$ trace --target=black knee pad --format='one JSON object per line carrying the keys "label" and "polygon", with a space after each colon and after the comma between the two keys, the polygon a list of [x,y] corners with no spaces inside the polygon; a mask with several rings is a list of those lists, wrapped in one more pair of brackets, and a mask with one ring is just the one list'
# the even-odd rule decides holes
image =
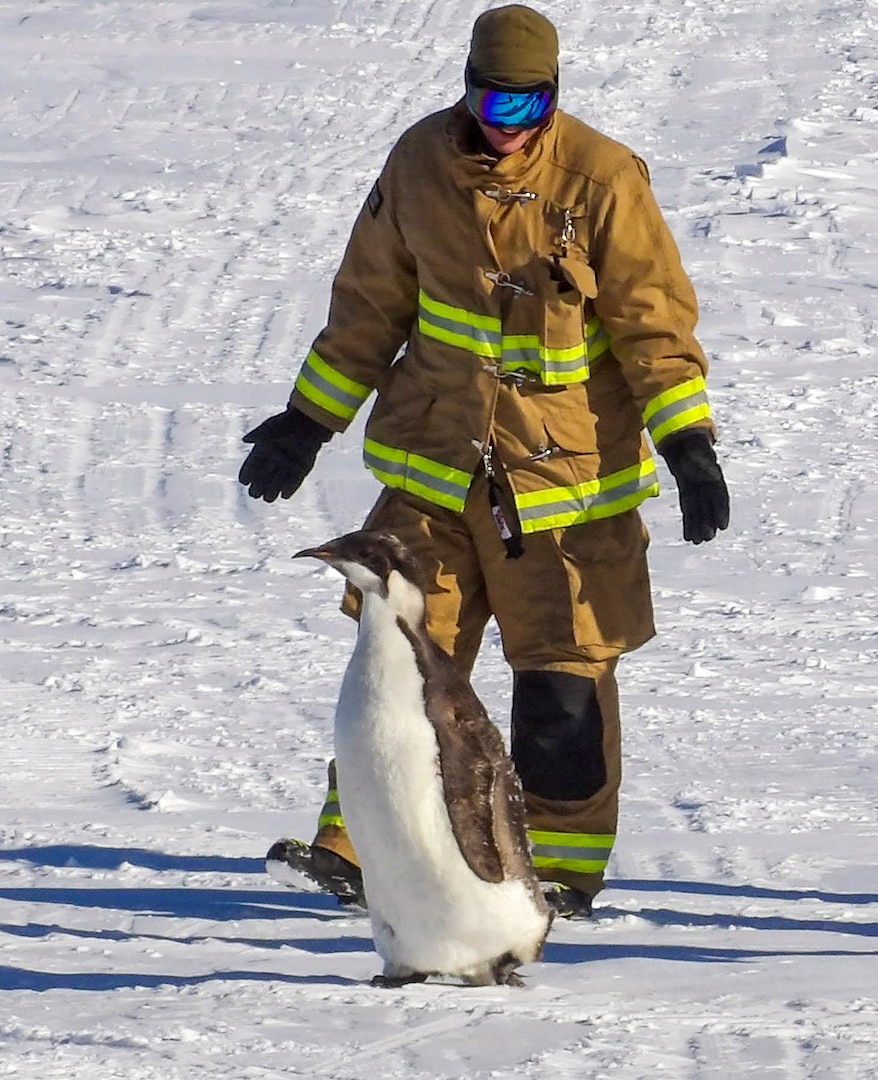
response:
{"label": "black knee pad", "polygon": [[512,757],[525,791],[544,798],[559,800],[584,800],[595,794],[608,781],[603,747],[603,720],[597,698],[595,680],[569,673],[552,671],[515,672],[513,693],[511,744]]}

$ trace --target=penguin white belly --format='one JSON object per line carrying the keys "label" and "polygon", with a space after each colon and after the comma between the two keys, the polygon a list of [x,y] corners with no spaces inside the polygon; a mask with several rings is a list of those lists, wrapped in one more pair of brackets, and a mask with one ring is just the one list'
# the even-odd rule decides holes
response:
{"label": "penguin white belly", "polygon": [[399,969],[479,978],[487,963],[510,951],[523,963],[537,958],[546,930],[546,915],[538,910],[527,884],[519,879],[495,883],[479,878],[469,867],[454,836],[444,795],[436,733],[425,711],[423,680],[411,644],[400,630],[392,613],[377,605],[363,612],[357,643],[342,685],[336,714],[335,733],[340,799],[351,839],[361,862],[375,945],[388,970]]}

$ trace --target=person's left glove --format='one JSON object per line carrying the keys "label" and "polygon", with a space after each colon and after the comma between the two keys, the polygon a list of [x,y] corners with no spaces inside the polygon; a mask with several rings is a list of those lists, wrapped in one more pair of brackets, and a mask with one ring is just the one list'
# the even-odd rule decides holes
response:
{"label": "person's left glove", "polygon": [[697,544],[714,539],[717,531],[726,529],[729,523],[730,503],[728,490],[714,451],[710,433],[702,428],[691,428],[672,435],[662,442],[659,449],[677,483],[680,507],[682,512],[684,540]]}
{"label": "person's left glove", "polygon": [[243,441],[254,445],[239,472],[238,480],[247,487],[251,498],[262,498],[268,503],[275,501],[279,495],[287,500],[295,493],[313,467],[319,450],[333,435],[332,431],[292,406],[283,413],[272,416],[257,427],[243,436]]}

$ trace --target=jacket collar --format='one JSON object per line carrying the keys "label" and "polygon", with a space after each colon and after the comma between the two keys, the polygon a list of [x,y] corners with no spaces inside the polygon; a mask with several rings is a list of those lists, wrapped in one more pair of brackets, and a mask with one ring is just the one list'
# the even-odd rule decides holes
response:
{"label": "jacket collar", "polygon": [[470,187],[486,180],[508,185],[523,182],[544,159],[545,150],[554,142],[557,113],[553,114],[548,123],[539,129],[521,150],[505,156],[499,157],[487,150],[476,122],[468,111],[463,98],[448,110],[445,128],[445,134],[453,154],[453,167],[460,180]]}

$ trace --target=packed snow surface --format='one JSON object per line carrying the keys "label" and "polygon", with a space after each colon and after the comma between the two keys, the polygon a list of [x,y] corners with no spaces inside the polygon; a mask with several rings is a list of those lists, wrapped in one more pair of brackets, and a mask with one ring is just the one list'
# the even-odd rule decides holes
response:
{"label": "packed snow surface", "polygon": [[[295,551],[358,526],[377,489],[361,466],[358,428],[330,444],[295,500],[268,505],[250,500],[236,482],[243,432],[280,407],[326,311],[330,284],[352,222],[391,144],[411,121],[458,98],[471,21],[485,0],[0,0],[0,387],[2,394],[0,661],[3,773],[0,807],[0,1075],[32,1080],[324,1077],[346,1080],[785,1077],[854,1080],[878,1077],[878,728],[878,494],[878,290],[878,10],[871,0],[621,0],[613,4],[543,3],[561,32],[563,106],[641,153],[698,291],[723,463],[733,496],[733,526],[710,545],[684,545],[672,482],[646,507],[660,637],[621,663],[626,765],[621,835],[594,921],[555,924],[542,962],[524,968],[529,988],[465,988],[441,982],[383,992],[367,985],[379,967],[366,918],[309,889],[278,887],[264,874],[262,855],[280,835],[312,836],[331,750],[333,709],[355,628],[338,610],[339,575],[290,558]],[[511,681],[491,627],[473,684],[504,731]]]}

